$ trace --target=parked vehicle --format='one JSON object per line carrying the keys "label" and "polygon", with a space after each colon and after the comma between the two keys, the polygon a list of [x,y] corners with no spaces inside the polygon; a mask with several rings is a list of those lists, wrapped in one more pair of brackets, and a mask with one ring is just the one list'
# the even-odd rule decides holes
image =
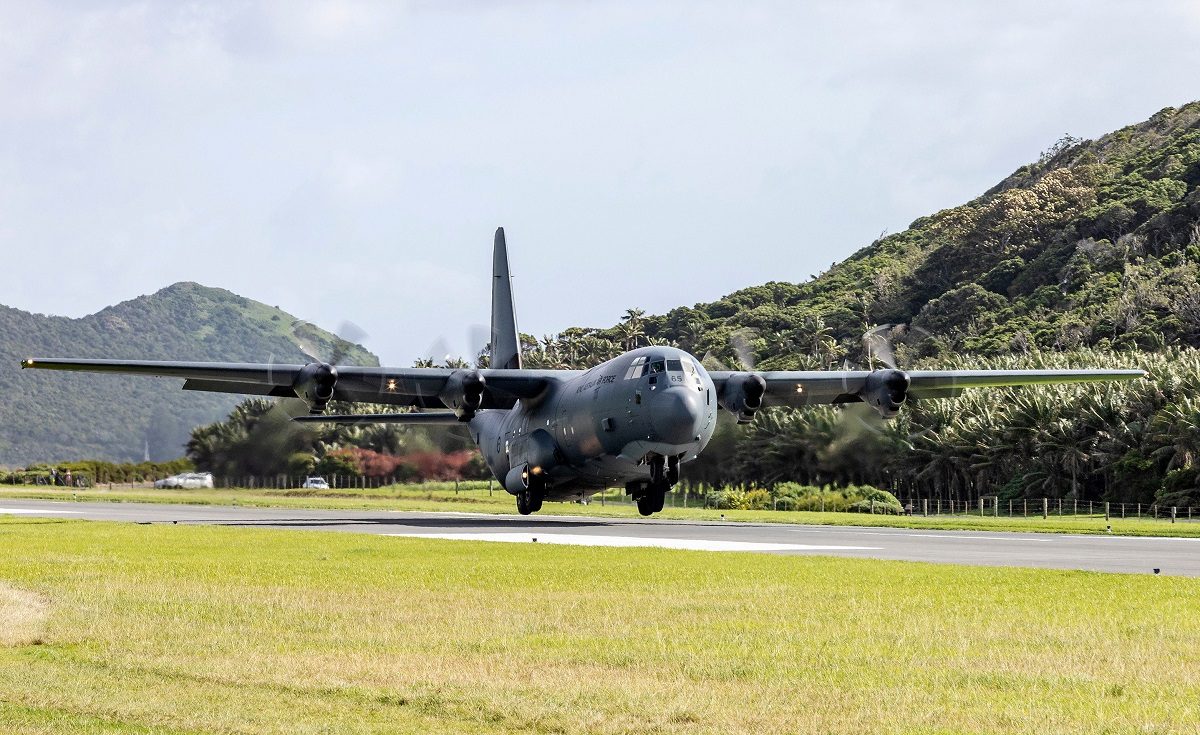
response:
{"label": "parked vehicle", "polygon": [[311,489],[329,489],[329,483],[322,477],[307,477],[301,486],[302,488]]}
{"label": "parked vehicle", "polygon": [[172,476],[159,480],[154,483],[154,488],[177,489],[187,489],[210,488],[214,487],[213,477],[211,473],[182,473],[177,475]]}

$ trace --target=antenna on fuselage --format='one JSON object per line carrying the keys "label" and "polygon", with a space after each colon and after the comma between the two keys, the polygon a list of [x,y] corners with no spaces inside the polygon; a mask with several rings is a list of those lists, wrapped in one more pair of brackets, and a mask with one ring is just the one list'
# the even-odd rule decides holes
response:
{"label": "antenna on fuselage", "polygon": [[491,324],[491,369],[520,369],[522,365],[520,350],[520,339],[516,321],[509,262],[504,231],[503,227],[498,227],[495,234],[493,261],[492,305]]}

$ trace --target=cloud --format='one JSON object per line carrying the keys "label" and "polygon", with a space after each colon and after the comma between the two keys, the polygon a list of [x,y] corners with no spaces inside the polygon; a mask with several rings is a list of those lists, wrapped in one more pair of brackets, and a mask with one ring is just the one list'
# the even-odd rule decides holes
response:
{"label": "cloud", "polygon": [[440,337],[486,319],[491,230],[505,224],[512,244],[522,328],[542,335],[575,324],[610,325],[630,305],[660,311],[772,279],[804,280],[887,230],[900,230],[915,217],[974,197],[1067,132],[1090,138],[1196,95],[1181,70],[1198,66],[1197,14],[1193,3],[823,3],[359,3],[355,2],[0,3],[0,251],[62,284],[49,299],[38,278],[7,285],[4,301],[17,307],[77,315],[185,279],[225,286],[332,327],[346,318],[362,325],[385,358],[406,363]]}

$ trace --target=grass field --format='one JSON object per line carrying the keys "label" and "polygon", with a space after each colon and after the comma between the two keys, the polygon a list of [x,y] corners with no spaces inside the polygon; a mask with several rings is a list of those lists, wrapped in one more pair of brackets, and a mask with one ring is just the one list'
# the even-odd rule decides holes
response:
{"label": "grass field", "polygon": [[[142,502],[273,507],[434,511],[460,511],[515,514],[514,499],[498,488],[489,494],[485,483],[468,486],[456,494],[453,483],[419,485],[395,485],[377,489],[299,490],[230,489],[198,490],[158,490],[138,487],[98,488],[83,490],[26,486],[0,486],[0,497],[125,502]],[[1102,515],[1051,515],[1047,520],[1038,515],[1010,518],[968,514],[900,517],[854,513],[715,510],[693,507],[668,507],[653,517],[678,520],[767,522],[830,525],[880,526],[926,529],[1013,531],[1100,534],[1112,526],[1112,533],[1125,535],[1200,537],[1200,519],[1178,521],[1114,517],[1107,522]],[[594,501],[589,504],[547,502],[541,514],[639,518],[636,508],[627,501],[619,503]],[[619,497],[614,491],[609,498]]]}
{"label": "grass field", "polygon": [[451,542],[330,533],[0,518],[0,731],[7,733],[416,733],[728,733],[1195,733],[1200,726],[1200,580],[769,555]]}

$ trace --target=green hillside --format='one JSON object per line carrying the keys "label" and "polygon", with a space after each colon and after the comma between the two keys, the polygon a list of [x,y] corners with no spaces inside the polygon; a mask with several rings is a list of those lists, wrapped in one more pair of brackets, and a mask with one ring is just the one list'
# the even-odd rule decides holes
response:
{"label": "green hillside", "polygon": [[1150,371],[1150,380],[1113,388],[1067,387],[968,393],[958,400],[912,404],[898,420],[885,426],[826,407],[767,411],[746,428],[722,427],[709,451],[684,474],[688,479],[719,483],[870,483],[904,494],[967,498],[989,493],[1187,504],[1200,503],[1200,154],[1200,102],[1192,102],[1089,142],[1066,137],[975,200],[917,220],[907,230],[881,238],[807,283],[770,283],[739,291],[719,300],[652,316],[632,308],[619,325],[601,329],[572,328],[548,338],[526,340],[530,365],[561,366],[588,364],[640,344],[671,343],[730,367],[751,362],[761,369],[813,369],[878,363],[863,345],[868,331],[887,336],[900,367],[1141,367]]}
{"label": "green hillside", "polygon": [[[0,395],[0,465],[22,465],[32,462],[82,459],[141,460],[148,444],[152,460],[180,457],[192,427],[223,418],[238,401],[238,397],[179,390],[181,382],[118,376],[20,371],[19,360],[33,356],[145,359],[305,362],[301,349],[323,356],[332,355],[335,336],[282,311],[228,292],[191,283],[177,283],[154,294],[133,299],[79,319],[39,315],[0,306]],[[374,356],[356,345],[344,360],[352,364],[379,364]]]}
{"label": "green hillside", "polygon": [[1197,287],[1200,244],[1200,102],[1194,102],[1088,142],[1064,137],[1035,163],[1023,166],[978,199],[915,221],[906,231],[884,237],[807,283],[771,283],[740,291],[718,301],[643,319],[642,331],[650,338],[674,342],[701,354],[713,350],[729,360],[728,333],[747,327],[756,333],[755,347],[764,367],[814,367],[861,357],[860,337],[871,326],[890,323],[911,324],[910,349],[919,341],[923,355],[949,351],[992,355],[1039,350],[1065,351],[1087,346],[1120,350],[1153,350],[1172,345],[1200,346],[1200,291]]}

